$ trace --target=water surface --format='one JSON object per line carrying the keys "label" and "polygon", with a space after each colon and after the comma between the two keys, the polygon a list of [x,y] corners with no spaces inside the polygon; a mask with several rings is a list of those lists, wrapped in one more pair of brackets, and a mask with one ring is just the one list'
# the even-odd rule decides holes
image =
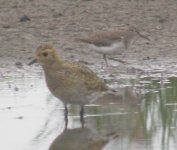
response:
{"label": "water surface", "polygon": [[176,126],[177,122],[177,78],[175,75],[163,73],[163,70],[155,72],[151,72],[147,71],[138,75],[120,75],[116,77],[116,82],[109,78],[111,84],[117,86],[121,92],[125,101],[123,104],[117,104],[109,99],[100,103],[87,105],[85,108],[85,128],[81,128],[79,117],[79,106],[69,106],[69,120],[68,129],[65,129],[65,123],[63,115],[63,110],[64,110],[62,102],[53,96],[51,94],[46,87],[42,71],[37,67],[30,70],[27,68],[23,70],[12,68],[11,71],[2,70],[0,77],[0,93],[1,97],[0,110],[0,141],[0,149],[11,150],[26,150],[37,149],[48,150],[50,146],[52,150],[60,149],[67,150],[75,150],[79,148],[85,150],[113,150],[117,149],[126,150],[175,150],[177,146],[176,142],[177,140]]}

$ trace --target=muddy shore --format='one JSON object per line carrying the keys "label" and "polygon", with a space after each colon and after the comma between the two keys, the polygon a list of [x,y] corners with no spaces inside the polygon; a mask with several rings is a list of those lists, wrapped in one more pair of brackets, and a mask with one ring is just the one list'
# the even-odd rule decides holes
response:
{"label": "muddy shore", "polygon": [[[58,0],[60,1],[54,0],[48,1],[40,0],[36,1],[32,0],[0,0],[0,41],[1,45],[0,49],[1,67],[4,66],[8,67],[16,64],[22,63],[22,65],[26,65],[30,60],[32,56],[32,52],[41,44],[46,43],[54,45],[54,47],[58,49],[60,55],[66,59],[81,61],[94,68],[101,68],[105,65],[101,55],[95,53],[89,50],[87,46],[83,44],[74,42],[74,38],[81,37],[96,31],[118,30],[125,29],[132,25],[136,25],[140,30],[150,38],[150,42],[139,38],[123,55],[118,58],[122,58],[129,63],[125,66],[112,60],[110,63],[117,67],[116,69],[121,70],[127,68],[136,68],[145,69],[150,67],[152,69],[161,67],[168,71],[168,70],[175,71],[177,59],[177,41],[176,43],[177,35],[177,8],[177,1],[173,0],[124,0],[126,1],[118,0]],[[105,70],[111,71],[109,67]],[[111,68],[115,70],[116,67]]]}

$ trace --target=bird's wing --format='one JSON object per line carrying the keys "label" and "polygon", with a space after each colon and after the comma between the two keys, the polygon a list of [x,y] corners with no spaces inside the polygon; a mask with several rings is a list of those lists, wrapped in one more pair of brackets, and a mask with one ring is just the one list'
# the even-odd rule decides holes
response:
{"label": "bird's wing", "polygon": [[85,86],[87,89],[96,91],[104,91],[108,89],[104,81],[97,76],[94,72],[87,67],[79,63],[73,62],[65,62],[67,63],[63,64],[65,69],[65,73],[67,77],[68,78],[69,78],[71,82],[74,82]]}
{"label": "bird's wing", "polygon": [[114,42],[123,40],[122,39],[122,34],[118,32],[114,31],[110,32],[108,32],[96,33],[91,35],[86,38],[78,38],[75,40],[85,43],[94,44],[96,46],[109,46]]}

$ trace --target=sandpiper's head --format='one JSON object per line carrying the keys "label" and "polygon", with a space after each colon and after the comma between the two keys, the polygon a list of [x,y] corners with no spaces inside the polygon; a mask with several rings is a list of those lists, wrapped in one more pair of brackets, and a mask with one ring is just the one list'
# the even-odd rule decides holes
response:
{"label": "sandpiper's head", "polygon": [[49,64],[56,60],[56,55],[57,57],[56,52],[56,50],[50,45],[43,45],[39,46],[36,50],[34,54],[34,60],[28,64],[30,65],[36,62],[38,62],[45,65],[45,64]]}
{"label": "sandpiper's head", "polygon": [[129,28],[130,35],[131,33],[134,37],[135,36],[139,35],[141,38],[141,35],[139,29],[136,27],[133,26]]}
{"label": "sandpiper's head", "polygon": [[138,28],[133,26],[134,27],[130,27],[129,30],[134,36],[136,35],[140,36],[140,37],[145,39],[148,40],[150,39],[146,36],[140,33],[139,29]]}
{"label": "sandpiper's head", "polygon": [[132,27],[129,28],[129,31],[134,33],[138,33],[139,31],[137,27],[132,26]]}

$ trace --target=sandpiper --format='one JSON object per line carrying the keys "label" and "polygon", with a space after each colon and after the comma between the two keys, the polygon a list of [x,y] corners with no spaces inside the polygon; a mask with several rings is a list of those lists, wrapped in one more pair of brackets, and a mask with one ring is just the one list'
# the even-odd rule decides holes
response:
{"label": "sandpiper", "polygon": [[[84,122],[83,115],[84,113],[84,105],[92,101],[94,101],[102,96],[106,93],[112,93],[112,92],[102,79],[101,79],[91,70],[87,67],[77,62],[73,62],[65,60],[64,60],[58,55],[56,51],[52,46],[48,45],[41,45],[36,50],[34,55],[35,59],[31,62],[28,64],[30,65],[38,61],[41,65],[44,71],[47,85],[52,94],[58,98],[64,103],[65,109],[65,121],[68,122],[67,118],[68,114],[67,104],[78,104],[81,106],[80,117],[80,119],[83,126]],[[66,125],[67,127],[67,122]]]}
{"label": "sandpiper", "polygon": [[79,41],[88,44],[91,50],[93,50],[98,53],[102,54],[106,64],[108,67],[108,64],[106,56],[109,55],[116,55],[121,54],[125,49],[126,51],[131,43],[132,43],[135,36],[138,35],[143,38],[147,40],[149,40],[150,39],[146,36],[141,34],[137,28],[136,27],[132,27],[127,30],[121,31],[110,31],[93,33],[87,37],[83,38],[76,38],[76,41]]}

